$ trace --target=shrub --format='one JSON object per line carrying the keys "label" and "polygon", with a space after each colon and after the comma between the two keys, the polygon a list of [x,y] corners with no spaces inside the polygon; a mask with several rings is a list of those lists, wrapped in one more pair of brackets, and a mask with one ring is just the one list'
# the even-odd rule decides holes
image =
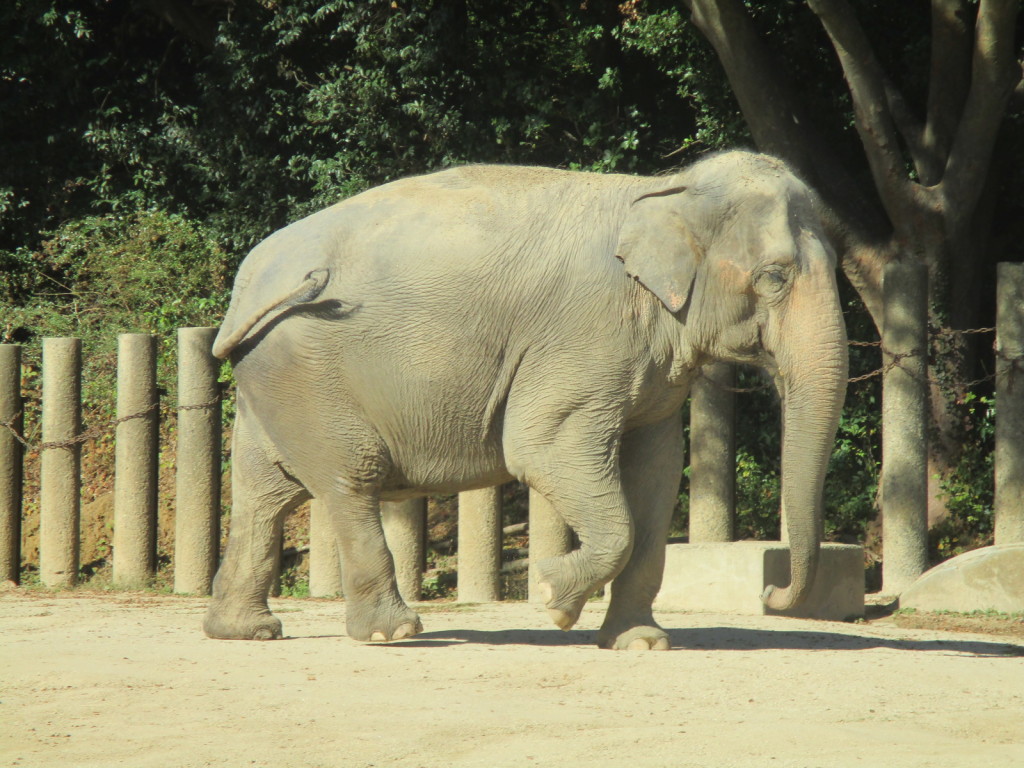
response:
{"label": "shrub", "polygon": [[[176,353],[176,328],[218,323],[226,307],[235,264],[201,227],[183,217],[159,211],[139,211],[132,214],[89,217],[69,222],[48,237],[37,252],[24,249],[0,253],[0,265],[6,267],[0,275],[0,342],[24,344],[26,366],[30,372],[38,370],[42,337],[75,335],[83,340],[83,398],[85,408],[107,413],[113,409],[118,334],[132,332],[158,334],[161,363],[171,363]],[[161,364],[159,385],[171,394],[175,389],[174,365]]]}

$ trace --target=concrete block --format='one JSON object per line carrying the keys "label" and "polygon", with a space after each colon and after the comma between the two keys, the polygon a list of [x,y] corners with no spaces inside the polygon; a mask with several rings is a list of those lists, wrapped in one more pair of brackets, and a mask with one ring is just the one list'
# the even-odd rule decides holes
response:
{"label": "concrete block", "polygon": [[929,570],[902,593],[899,598],[900,607],[929,611],[970,612],[992,610],[1010,613],[1024,612],[1024,542],[980,548],[951,559]]}
{"label": "concrete block", "polygon": [[767,584],[783,586],[789,583],[790,548],[784,543],[744,541],[727,543],[674,544],[667,546],[665,572],[662,587],[654,604],[656,609],[676,609],[758,615],[784,615],[805,618],[844,620],[864,616],[864,569],[863,548],[857,545],[823,544],[815,583],[807,602],[792,611],[778,612],[768,609],[759,598]]}

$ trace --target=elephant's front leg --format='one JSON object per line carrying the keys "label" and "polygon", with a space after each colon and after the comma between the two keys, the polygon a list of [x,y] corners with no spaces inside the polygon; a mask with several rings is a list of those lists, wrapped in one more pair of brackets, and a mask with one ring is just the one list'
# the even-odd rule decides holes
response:
{"label": "elephant's front leg", "polygon": [[423,630],[418,616],[402,599],[397,588],[393,558],[385,540],[381,519],[379,499],[374,495],[356,493],[345,489],[334,489],[323,497],[334,537],[343,563],[343,583],[346,605],[346,631],[351,638],[366,642],[385,642],[412,637]]}
{"label": "elephant's front leg", "polygon": [[653,619],[652,604],[662,583],[667,539],[684,463],[681,417],[677,415],[665,421],[631,432],[623,437],[620,460],[623,483],[635,524],[634,547],[629,561],[612,583],[610,604],[598,638],[599,647],[619,649],[667,649],[671,646],[667,634]]}
{"label": "elephant's front leg", "polygon": [[280,546],[278,533],[285,514],[309,497],[304,487],[286,475],[266,453],[262,441],[254,439],[253,432],[259,428],[246,419],[241,409],[233,440],[232,486],[233,496],[231,524],[226,553],[214,580],[212,597],[203,624],[204,631],[210,638],[270,640],[282,637],[282,624],[270,611],[267,600],[274,574],[275,548]]}

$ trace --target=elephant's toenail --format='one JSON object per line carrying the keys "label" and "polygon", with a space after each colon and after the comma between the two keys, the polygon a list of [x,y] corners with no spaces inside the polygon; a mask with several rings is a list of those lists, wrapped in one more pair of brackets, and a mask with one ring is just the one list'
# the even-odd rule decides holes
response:
{"label": "elephant's toenail", "polygon": [[386,642],[387,638],[385,634],[380,631],[374,631],[370,637],[370,642]]}

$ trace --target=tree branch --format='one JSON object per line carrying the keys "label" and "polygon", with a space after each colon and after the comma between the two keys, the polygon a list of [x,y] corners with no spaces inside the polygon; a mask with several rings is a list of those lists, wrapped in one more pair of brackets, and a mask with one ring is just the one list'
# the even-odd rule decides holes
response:
{"label": "tree branch", "polygon": [[905,141],[915,165],[918,169],[926,156],[925,141],[925,125],[921,122],[907,103],[902,93],[895,86],[888,77],[883,74],[882,79],[886,101],[896,128]]}
{"label": "tree branch", "polygon": [[940,182],[948,159],[950,149],[970,86],[972,37],[972,14],[967,0],[932,0],[931,23],[931,56],[928,99],[923,143],[924,149],[921,160],[916,163],[919,177],[923,185],[932,186]]}
{"label": "tree branch", "polygon": [[970,88],[959,125],[954,136],[941,186],[947,211],[954,216],[970,216],[974,210],[988,174],[997,133],[1003,120],[1009,98],[1021,79],[1021,68],[1014,54],[1014,31],[1018,5],[1017,0],[981,0],[975,25],[974,50]]}
{"label": "tree branch", "polygon": [[684,0],[692,15],[692,20],[714,47],[724,68],[745,120],[759,149],[782,157],[803,170],[804,160],[799,141],[793,138],[800,121],[791,99],[777,79],[769,76],[768,72],[778,72],[777,66],[752,25],[742,3],[728,0]]}
{"label": "tree branch", "polygon": [[[907,177],[905,162],[900,145],[900,139],[890,105],[893,100],[902,105],[902,98],[895,99],[888,94],[886,79],[868,40],[850,7],[844,0],[808,0],[808,4],[821,21],[833,44],[843,70],[853,101],[856,125],[876,187],[891,221],[898,228],[907,221],[907,211],[917,204],[915,187]],[[895,93],[895,88],[890,85],[888,90]]]}

